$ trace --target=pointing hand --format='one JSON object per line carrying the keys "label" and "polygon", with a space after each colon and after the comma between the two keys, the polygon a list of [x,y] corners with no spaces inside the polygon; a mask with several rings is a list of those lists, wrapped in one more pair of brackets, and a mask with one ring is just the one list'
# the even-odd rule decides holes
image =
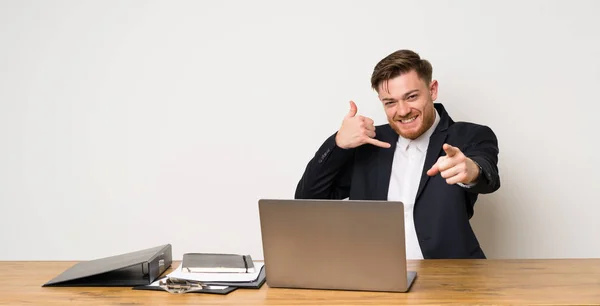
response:
{"label": "pointing hand", "polygon": [[445,156],[441,156],[438,160],[427,172],[430,177],[440,173],[443,178],[445,178],[448,184],[454,184],[459,183],[468,184],[476,180],[479,175],[479,167],[469,158],[462,153],[459,148],[444,143],[443,148],[446,154]]}

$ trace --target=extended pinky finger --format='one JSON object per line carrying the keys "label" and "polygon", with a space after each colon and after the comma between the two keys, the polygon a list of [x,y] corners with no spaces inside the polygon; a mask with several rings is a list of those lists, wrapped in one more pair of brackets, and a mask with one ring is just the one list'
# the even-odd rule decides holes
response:
{"label": "extended pinky finger", "polygon": [[379,140],[372,138],[367,138],[366,142],[373,145],[384,148],[390,148],[391,146],[389,143],[383,142]]}

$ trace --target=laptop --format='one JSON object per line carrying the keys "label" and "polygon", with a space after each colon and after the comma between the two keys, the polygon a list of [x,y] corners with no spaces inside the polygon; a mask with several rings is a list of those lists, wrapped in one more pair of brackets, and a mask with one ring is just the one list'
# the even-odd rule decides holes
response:
{"label": "laptop", "polygon": [[320,200],[291,200],[261,199],[258,203],[267,286],[274,288],[288,288],[399,292],[408,292],[416,277],[417,272],[407,271],[404,220],[404,206],[402,202],[392,201]]}

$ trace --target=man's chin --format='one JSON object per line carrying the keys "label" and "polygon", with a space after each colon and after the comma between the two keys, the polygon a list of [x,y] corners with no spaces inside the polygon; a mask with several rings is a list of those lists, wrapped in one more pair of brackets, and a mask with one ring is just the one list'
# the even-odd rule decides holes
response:
{"label": "man's chin", "polygon": [[393,128],[396,132],[398,134],[404,138],[408,139],[413,140],[419,137],[422,133],[419,132],[419,129],[404,130],[400,128],[396,125],[393,125]]}

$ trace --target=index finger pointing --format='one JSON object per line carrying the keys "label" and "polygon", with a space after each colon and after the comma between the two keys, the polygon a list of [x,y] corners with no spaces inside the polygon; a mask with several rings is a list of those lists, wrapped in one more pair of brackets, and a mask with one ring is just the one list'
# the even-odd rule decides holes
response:
{"label": "index finger pointing", "polygon": [[443,147],[444,151],[446,152],[447,156],[451,157],[455,155],[461,151],[459,149],[448,144],[444,144]]}

